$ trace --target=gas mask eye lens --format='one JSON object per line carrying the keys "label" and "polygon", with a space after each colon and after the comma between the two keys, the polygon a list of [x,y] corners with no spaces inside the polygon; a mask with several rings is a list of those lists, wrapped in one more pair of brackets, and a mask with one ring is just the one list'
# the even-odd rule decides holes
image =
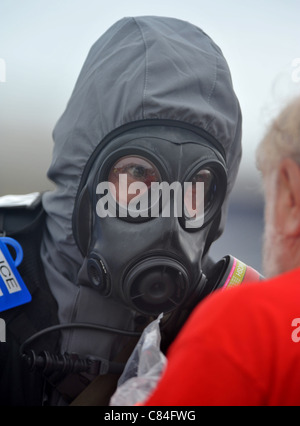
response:
{"label": "gas mask eye lens", "polygon": [[161,182],[161,177],[159,172],[155,165],[149,160],[143,157],[130,155],[121,158],[114,163],[109,172],[108,177],[108,181],[110,186],[111,192],[114,196],[119,204],[127,208],[129,202],[138,195],[141,196],[146,193],[147,193],[151,186],[151,182]]}
{"label": "gas mask eye lens", "polygon": [[208,169],[202,169],[194,174],[190,180],[186,185],[184,200],[185,214],[187,218],[202,215],[209,209],[213,201],[216,190],[216,184],[215,177],[212,171]]}
{"label": "gas mask eye lens", "polygon": [[199,169],[187,177],[184,184],[184,200],[183,204],[184,212],[184,221],[182,222],[185,229],[197,230],[208,224],[219,210],[226,193],[227,181],[226,173],[224,169],[220,164],[216,162]]}

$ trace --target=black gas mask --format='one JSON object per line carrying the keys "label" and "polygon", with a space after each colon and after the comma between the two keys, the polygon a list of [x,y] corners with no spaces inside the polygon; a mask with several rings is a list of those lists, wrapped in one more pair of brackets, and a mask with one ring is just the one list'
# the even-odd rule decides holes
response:
{"label": "black gas mask", "polygon": [[201,263],[210,226],[220,211],[226,193],[227,183],[226,164],[218,143],[207,134],[176,123],[165,125],[153,121],[124,130],[119,134],[114,134],[100,144],[91,159],[83,177],[77,199],[73,223],[74,233],[79,247],[86,260],[87,279],[79,284],[92,286],[105,297],[117,300],[144,316],[156,316],[162,312],[167,313],[185,305],[205,292],[206,278],[203,274]]}

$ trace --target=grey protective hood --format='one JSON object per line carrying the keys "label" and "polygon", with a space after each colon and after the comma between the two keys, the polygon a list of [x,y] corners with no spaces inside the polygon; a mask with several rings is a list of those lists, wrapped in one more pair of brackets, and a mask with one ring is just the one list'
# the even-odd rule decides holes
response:
{"label": "grey protective hood", "polygon": [[[116,303],[103,298],[92,289],[77,285],[78,272],[84,261],[74,239],[72,224],[74,205],[81,179],[88,161],[103,138],[120,126],[135,121],[149,119],[162,119],[175,120],[193,125],[205,130],[216,139],[225,151],[228,176],[228,194],[232,188],[238,170],[241,154],[241,116],[239,104],[232,87],[230,72],[220,49],[202,30],[188,23],[176,19],[159,17],[132,17],[119,20],[92,46],[65,111],[54,129],[54,146],[53,159],[47,176],[56,184],[56,190],[44,194],[43,202],[47,215],[46,228],[41,253],[48,282],[59,307],[59,319],[61,323],[85,322],[132,329],[132,319],[125,307],[119,306],[112,316],[101,316],[102,307]],[[62,351],[73,351],[85,354],[108,356],[116,349],[108,336],[104,333],[100,336],[93,332],[69,331],[64,334]],[[224,222],[226,207],[225,202],[222,220]]]}

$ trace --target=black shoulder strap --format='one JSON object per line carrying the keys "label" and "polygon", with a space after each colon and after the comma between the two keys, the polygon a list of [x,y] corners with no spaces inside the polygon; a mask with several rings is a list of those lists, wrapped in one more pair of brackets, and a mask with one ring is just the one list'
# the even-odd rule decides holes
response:
{"label": "black shoulder strap", "polygon": [[6,197],[0,197],[0,236],[8,236],[13,237],[30,233],[32,230],[36,230],[41,221],[44,214],[42,203],[42,194],[37,192],[31,203],[22,203],[22,196],[19,196],[21,201],[11,200],[8,196],[7,201],[5,201]]}
{"label": "black shoulder strap", "polygon": [[[23,251],[23,260],[18,269],[32,297],[32,302],[1,313],[1,317],[6,321],[6,325],[20,343],[21,343],[33,334],[42,329],[58,323],[57,314],[57,304],[51,293],[45,276],[40,254],[40,249],[45,222],[45,213],[42,205],[41,194],[28,206],[12,206],[0,207],[0,236],[5,235],[14,238],[21,244]],[[48,336],[46,347],[50,346],[54,349]],[[42,348],[45,349],[45,342],[41,340]]]}
{"label": "black shoulder strap", "polygon": [[[14,238],[21,244],[23,251],[23,262],[17,267],[32,297],[32,301],[28,303],[0,313],[0,317],[6,321],[6,343],[0,344],[0,405],[41,405],[44,393],[45,382],[42,376],[25,368],[20,357],[20,346],[24,341],[37,332],[45,328],[58,324],[57,311],[57,304],[51,293],[45,276],[40,254],[40,249],[45,222],[45,214],[41,201],[41,197],[37,197],[34,203],[29,206],[18,206],[8,204],[4,208],[0,201],[0,236],[4,235]],[[38,353],[42,350],[55,352],[59,339],[58,333],[52,333],[38,340],[32,348]]]}

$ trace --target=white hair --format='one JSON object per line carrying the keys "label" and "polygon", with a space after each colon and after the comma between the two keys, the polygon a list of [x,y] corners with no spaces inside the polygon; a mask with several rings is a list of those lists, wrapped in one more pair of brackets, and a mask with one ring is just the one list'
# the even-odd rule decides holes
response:
{"label": "white hair", "polygon": [[300,164],[300,97],[297,97],[285,107],[275,120],[271,124],[266,134],[259,145],[256,152],[256,163],[259,170],[263,172],[272,169],[278,165],[281,159],[287,157],[291,157]]}

